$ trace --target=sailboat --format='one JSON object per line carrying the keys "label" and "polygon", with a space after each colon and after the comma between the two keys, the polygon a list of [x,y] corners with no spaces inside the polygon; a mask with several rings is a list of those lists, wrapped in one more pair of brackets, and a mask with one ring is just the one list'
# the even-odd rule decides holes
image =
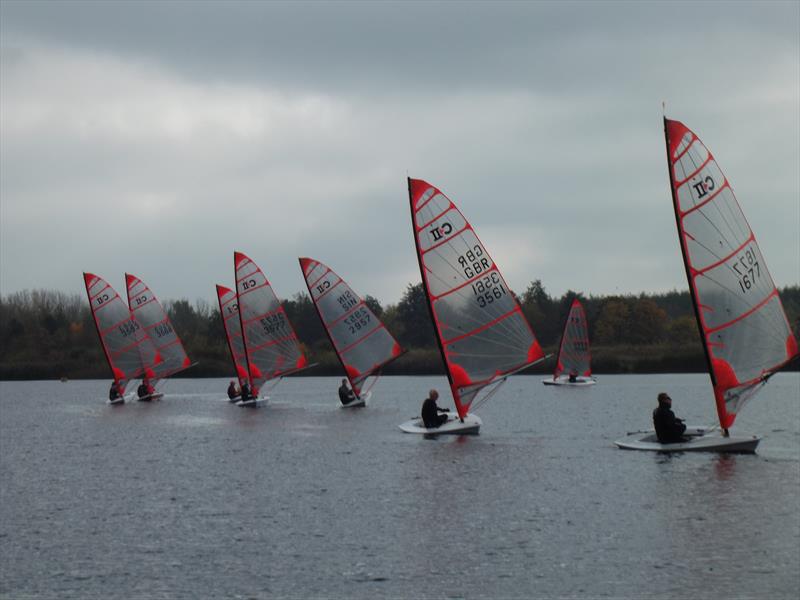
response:
{"label": "sailboat", "polygon": [[140,342],[136,335],[141,329],[128,306],[111,286],[102,277],[84,271],[83,275],[90,307],[103,350],[119,393],[117,398],[108,400],[109,404],[124,404],[125,391],[131,380],[141,376],[144,370],[138,346]]}
{"label": "sailboat", "polygon": [[[310,258],[300,257],[299,261],[307,286],[317,312],[349,382],[355,399],[342,407],[361,407],[365,406],[382,368],[388,363],[399,357],[403,352],[399,344],[369,307],[350,287],[347,283],[326,265]],[[369,385],[365,387],[368,377],[375,375]]]}
{"label": "sailboat", "polygon": [[654,434],[635,434],[614,443],[624,449],[668,451],[700,450],[754,452],[760,440],[758,436],[730,435],[729,430],[745,403],[759,392],[771,376],[798,356],[798,345],[790,327],[779,296],[754,235],[737,201],[729,183],[709,151],[695,134],[682,123],[664,118],[665,135],[672,196],[682,254],[694,310],[701,336],[719,419],[719,428],[691,427],[685,432],[686,442],[661,445]]}
{"label": "sailboat", "polygon": [[[193,366],[186,353],[179,337],[175,331],[165,310],[148,286],[137,277],[126,273],[126,281],[129,309],[141,326],[139,348],[144,368],[143,383],[146,378],[152,387],[150,393],[139,395],[138,400],[143,401],[158,400],[163,397],[163,393],[155,391],[157,384],[168,377]],[[146,342],[149,337],[150,343]]]}
{"label": "sailboat", "polygon": [[565,325],[558,351],[556,366],[553,377],[542,380],[545,385],[564,385],[582,387],[593,385],[597,382],[591,375],[591,358],[585,309],[576,297],[572,303]]}
{"label": "sailboat", "polygon": [[450,414],[448,421],[435,429],[426,428],[419,417],[399,425],[400,429],[408,433],[478,433],[482,421],[469,411],[492,396],[506,378],[542,360],[544,354],[514,295],[473,228],[452,201],[434,186],[424,181],[408,178],[408,185],[412,222],[421,277],[441,354],[445,365],[456,412]]}
{"label": "sailboat", "polygon": [[241,252],[234,252],[237,300],[241,330],[243,336],[248,379],[253,399],[243,400],[236,405],[247,407],[256,407],[267,401],[268,397],[258,398],[263,384],[274,379],[276,384],[284,376],[304,370],[310,366],[300,347],[298,339],[289,321],[284,309],[263,272],[251,259]]}
{"label": "sailboat", "polygon": [[[218,301],[227,342],[236,375],[239,380],[239,390],[244,383],[248,383],[247,362],[241,326],[238,311],[236,292],[224,286],[216,285]],[[239,396],[228,399],[232,402],[238,401]]]}

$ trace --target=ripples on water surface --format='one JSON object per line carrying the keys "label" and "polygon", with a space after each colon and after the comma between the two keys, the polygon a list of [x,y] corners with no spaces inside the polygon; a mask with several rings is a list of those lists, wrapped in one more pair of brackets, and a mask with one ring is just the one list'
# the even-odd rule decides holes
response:
{"label": "ripples on water surface", "polygon": [[[611,443],[631,430],[647,427],[657,391],[670,391],[676,413],[699,425],[716,420],[707,375],[601,376],[597,387],[573,390],[542,386],[538,377],[515,377],[479,412],[485,423],[478,437],[426,439],[400,432],[395,425],[417,413],[428,388],[447,389],[444,377],[396,377],[380,380],[367,410],[337,409],[338,378],[293,378],[278,385],[266,409],[244,410],[222,401],[227,380],[176,380],[168,383],[163,402],[106,406],[107,381],[0,383],[0,598],[84,598],[319,597],[348,598],[709,597],[795,598],[800,585],[800,375],[780,373],[744,411],[734,429],[765,435],[757,455],[686,454],[671,456],[617,450]],[[452,402],[443,392],[441,406]]]}

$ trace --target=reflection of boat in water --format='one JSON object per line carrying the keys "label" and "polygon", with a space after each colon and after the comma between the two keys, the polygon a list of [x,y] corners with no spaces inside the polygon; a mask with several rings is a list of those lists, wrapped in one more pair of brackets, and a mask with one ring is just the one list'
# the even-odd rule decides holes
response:
{"label": "reflection of boat in water", "polygon": [[452,201],[435,187],[422,180],[408,179],[412,223],[423,286],[430,310],[439,347],[446,369],[457,413],[438,429],[424,427],[420,417],[399,425],[406,433],[478,433],[482,421],[468,411],[492,396],[507,377],[545,358],[541,348],[522,312],[521,307],[472,227]]}
{"label": "reflection of boat in water", "polygon": [[[355,399],[341,408],[364,407],[383,367],[400,356],[404,352],[393,336],[361,297],[357,295],[343,279],[321,262],[308,258],[299,258],[301,269],[313,302],[325,330],[350,384]],[[369,385],[365,385],[369,376],[374,376]]]}
{"label": "reflection of boat in water", "polygon": [[560,343],[556,361],[556,367],[552,378],[542,380],[544,385],[585,387],[593,385],[597,382],[591,375],[591,359],[586,316],[585,311],[578,298],[574,298],[564,328]]}
{"label": "reflection of boat in water", "polygon": [[619,447],[627,449],[669,451],[703,450],[753,452],[760,441],[756,436],[730,436],[728,431],[744,404],[756,394],[773,374],[798,356],[798,345],[789,325],[776,289],[758,245],[728,182],[711,154],[694,133],[681,123],[664,118],[664,123],[672,196],[681,248],[695,314],[700,332],[713,388],[721,431],[714,428],[687,428],[687,441],[679,444],[661,444],[653,440],[652,433],[631,435],[614,443]]}
{"label": "reflection of boat in water", "polygon": [[261,269],[248,256],[236,251],[234,255],[238,312],[243,341],[247,375],[252,398],[236,402],[240,407],[259,407],[269,399],[259,395],[265,382],[274,380],[275,385],[285,376],[310,367],[300,347],[299,341],[279,300]]}
{"label": "reflection of boat in water", "polygon": [[129,308],[141,328],[136,332],[140,339],[139,350],[144,368],[143,383],[149,383],[149,393],[137,393],[137,400],[142,401],[160,400],[164,394],[156,390],[160,383],[169,377],[192,366],[191,362],[165,310],[149,287],[137,277],[126,273],[126,282]]}
{"label": "reflection of boat in water", "polygon": [[138,346],[142,343],[141,328],[131,312],[128,305],[104,279],[91,273],[84,273],[84,281],[91,310],[103,351],[112,374],[113,381],[118,391],[118,397],[108,400],[109,404],[123,404],[126,389],[131,380],[143,374],[143,365]]}

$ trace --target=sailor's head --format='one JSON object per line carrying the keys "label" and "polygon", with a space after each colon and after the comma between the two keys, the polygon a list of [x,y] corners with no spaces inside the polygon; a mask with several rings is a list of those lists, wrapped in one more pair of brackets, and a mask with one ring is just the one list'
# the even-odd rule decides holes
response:
{"label": "sailor's head", "polygon": [[433,399],[434,400],[438,399],[438,397],[439,395],[437,390],[433,389],[432,388],[429,392],[429,398]]}
{"label": "sailor's head", "polygon": [[346,379],[342,379],[341,382],[342,385],[346,385]]}
{"label": "sailor's head", "polygon": [[659,405],[663,405],[670,406],[671,404],[671,399],[667,393],[663,392],[662,392],[658,394],[658,401]]}
{"label": "sailor's head", "polygon": [[231,386],[234,386],[235,384],[233,380],[231,380],[230,383]]}

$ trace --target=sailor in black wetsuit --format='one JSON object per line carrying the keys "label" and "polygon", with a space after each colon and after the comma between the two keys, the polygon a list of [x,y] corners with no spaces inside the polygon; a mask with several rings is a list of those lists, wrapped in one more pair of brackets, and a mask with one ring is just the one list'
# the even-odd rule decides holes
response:
{"label": "sailor in black wetsuit", "polygon": [[569,376],[569,382],[572,383],[576,383],[577,381],[577,373],[574,369],[570,371]]}
{"label": "sailor in black wetsuit", "polygon": [[338,390],[339,397],[342,404],[346,405],[352,402],[356,398],[354,393],[347,385],[347,379],[342,379],[340,388]]}
{"label": "sailor in black wetsuit", "polygon": [[249,384],[245,382],[242,384],[241,391],[241,401],[243,402],[248,401],[253,399]]}
{"label": "sailor in black wetsuit", "polygon": [[426,428],[437,428],[448,421],[448,415],[444,414],[439,414],[439,412],[449,412],[449,409],[442,409],[437,406],[436,401],[438,398],[438,392],[433,388],[423,403],[421,413],[423,422]]}
{"label": "sailor in black wetsuit", "polygon": [[671,409],[671,398],[664,392],[658,394],[658,406],[653,412],[653,420],[655,429],[659,442],[663,444],[676,443],[687,441],[683,436],[686,427],[682,419],[677,418]]}
{"label": "sailor in black wetsuit", "polygon": [[227,392],[228,398],[232,401],[238,398],[240,394],[239,390],[236,386],[234,381],[232,380],[229,385]]}

